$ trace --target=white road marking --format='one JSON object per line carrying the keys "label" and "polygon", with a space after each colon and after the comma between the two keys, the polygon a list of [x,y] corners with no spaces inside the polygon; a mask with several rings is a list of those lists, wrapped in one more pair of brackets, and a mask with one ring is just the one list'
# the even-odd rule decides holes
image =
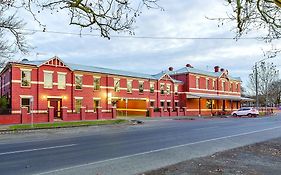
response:
{"label": "white road marking", "polygon": [[84,164],[79,165],[65,168],[54,170],[49,171],[36,174],[34,175],[44,175],[67,170],[83,167],[91,165],[94,165],[111,161],[118,160],[126,158],[129,158],[142,155],[154,153],[168,150],[176,148],[178,148],[186,146],[194,145],[207,142],[219,140],[235,137],[257,133],[281,128],[281,126],[277,126],[279,127],[274,127],[261,130],[259,130],[248,132],[232,135],[221,137],[205,140],[195,142],[184,144],[179,145],[165,148],[158,149],[140,153],[138,153],[130,155],[113,158],[105,160],[98,161],[90,163]]}
{"label": "white road marking", "polygon": [[6,155],[20,153],[30,152],[44,150],[53,149],[60,148],[69,147],[77,145],[78,144],[70,144],[68,145],[64,145],[56,146],[48,147],[40,148],[32,149],[22,150],[16,151],[6,152],[0,153],[0,157],[2,155]]}

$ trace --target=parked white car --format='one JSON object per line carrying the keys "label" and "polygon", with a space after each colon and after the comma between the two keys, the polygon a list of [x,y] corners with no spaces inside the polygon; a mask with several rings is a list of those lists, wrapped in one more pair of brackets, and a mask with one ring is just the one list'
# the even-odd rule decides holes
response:
{"label": "parked white car", "polygon": [[252,107],[241,107],[243,108],[238,109],[240,110],[234,111],[230,114],[235,117],[240,116],[256,117],[259,115],[259,111],[256,109]]}

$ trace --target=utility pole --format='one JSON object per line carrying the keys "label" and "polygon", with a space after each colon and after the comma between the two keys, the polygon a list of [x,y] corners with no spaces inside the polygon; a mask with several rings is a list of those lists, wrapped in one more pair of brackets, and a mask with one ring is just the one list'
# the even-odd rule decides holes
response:
{"label": "utility pole", "polygon": [[258,110],[259,104],[258,89],[258,78],[257,65],[257,61],[255,64],[255,78],[256,84],[255,82],[256,86],[256,107]]}

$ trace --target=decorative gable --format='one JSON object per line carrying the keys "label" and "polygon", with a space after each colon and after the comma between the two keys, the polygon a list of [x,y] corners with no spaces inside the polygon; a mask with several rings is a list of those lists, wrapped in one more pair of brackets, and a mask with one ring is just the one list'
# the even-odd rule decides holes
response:
{"label": "decorative gable", "polygon": [[225,78],[223,79],[229,80],[228,73],[227,69],[226,71],[223,71],[220,77],[221,78]]}
{"label": "decorative gable", "polygon": [[162,80],[174,82],[174,81],[168,74],[164,74],[161,78],[158,79],[161,80]]}
{"label": "decorative gable", "polygon": [[62,60],[55,56],[56,57],[54,57],[50,59],[41,65],[45,65],[57,67],[68,67]]}

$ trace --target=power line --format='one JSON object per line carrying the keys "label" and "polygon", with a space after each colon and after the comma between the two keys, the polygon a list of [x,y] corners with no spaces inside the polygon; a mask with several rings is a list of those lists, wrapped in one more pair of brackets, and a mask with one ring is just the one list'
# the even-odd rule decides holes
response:
{"label": "power line", "polygon": [[[113,38],[117,38],[134,39],[146,39],[165,40],[236,40],[236,38],[234,37],[175,37],[157,36],[137,36],[129,35],[131,36],[121,35],[112,35],[109,37]],[[43,30],[25,29],[20,29],[24,31],[35,32],[47,33],[54,34],[70,35],[79,36],[88,36],[99,37],[102,35],[87,33],[79,33],[69,32],[55,31]],[[263,40],[268,38],[262,37],[242,37],[238,39],[241,40]]]}

